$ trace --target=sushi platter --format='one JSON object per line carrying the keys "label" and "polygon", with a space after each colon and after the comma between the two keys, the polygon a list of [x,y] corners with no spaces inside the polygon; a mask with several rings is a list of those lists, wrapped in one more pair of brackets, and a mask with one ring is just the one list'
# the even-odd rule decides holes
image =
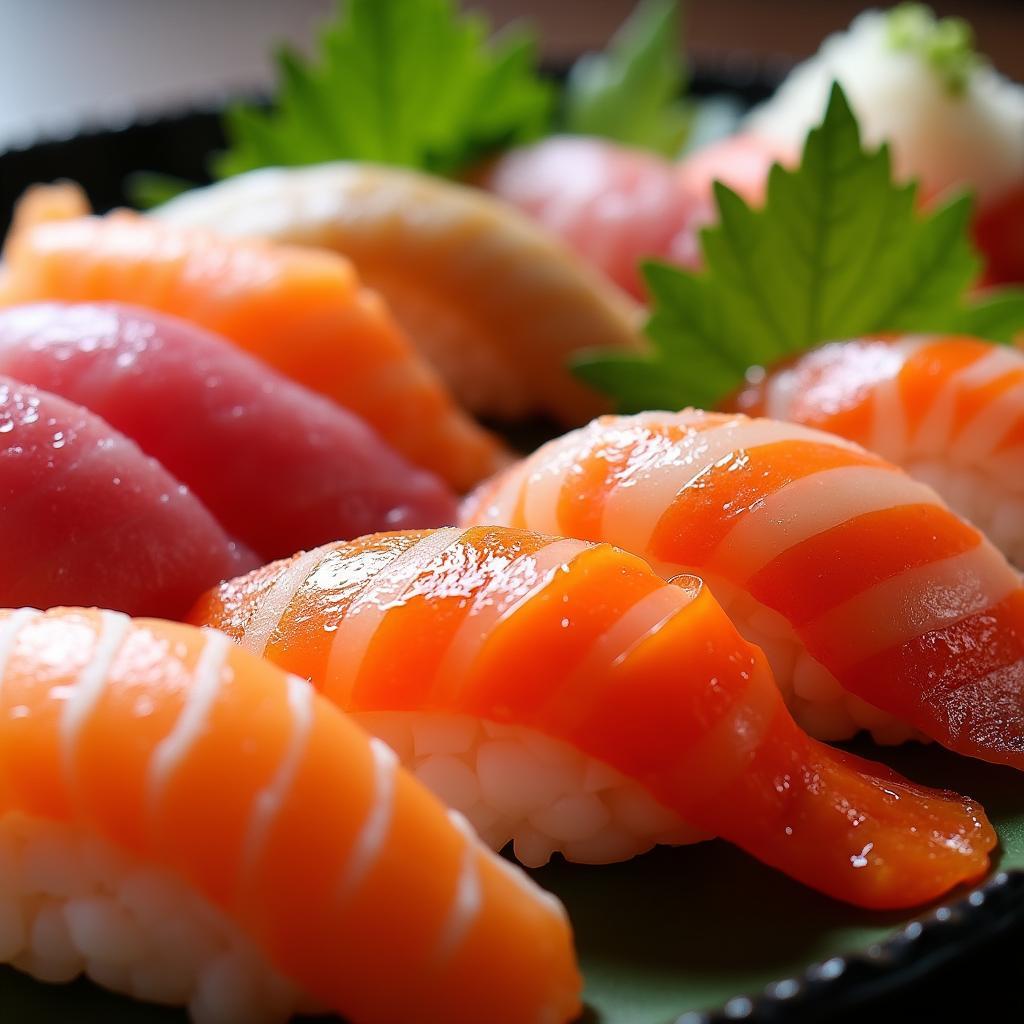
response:
{"label": "sushi platter", "polygon": [[[1024,918],[1024,92],[976,51],[969,25],[914,4],[864,13],[797,68],[685,66],[676,0],[643,0],[608,47],[555,74],[538,66],[530,34],[494,37],[450,0],[341,0],[312,58],[283,53],[276,91],[0,154],[0,781],[0,1021],[255,1024],[312,1019],[360,1024],[634,1024],[851,1021],[869,1013],[965,1012],[981,987],[1008,1012]],[[972,978],[969,993],[942,981],[949,971]]]}

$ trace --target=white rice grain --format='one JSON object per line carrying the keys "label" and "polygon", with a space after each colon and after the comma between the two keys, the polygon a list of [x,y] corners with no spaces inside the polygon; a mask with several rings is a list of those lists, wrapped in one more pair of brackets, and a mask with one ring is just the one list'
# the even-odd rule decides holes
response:
{"label": "white rice grain", "polygon": [[[526,728],[467,716],[436,713],[375,712],[351,716],[366,730],[386,741],[386,737],[413,735],[412,743],[405,743],[404,766],[451,807],[463,813],[486,844],[497,850],[511,843],[515,857],[527,867],[540,867],[556,853],[580,863],[606,863],[628,859],[661,842],[684,844],[711,838],[683,822],[639,784],[604,762],[586,756],[567,743]],[[458,752],[419,754],[437,747],[439,737],[458,737],[464,749]],[[450,752],[455,740],[442,745]]]}
{"label": "white rice grain", "polygon": [[230,920],[171,874],[137,862],[82,828],[9,813],[0,818],[0,959],[44,982],[65,983],[83,973],[103,987],[148,1002],[188,1006],[196,1024],[243,1024],[282,1021],[309,1007],[309,1001],[268,963],[252,941]]}

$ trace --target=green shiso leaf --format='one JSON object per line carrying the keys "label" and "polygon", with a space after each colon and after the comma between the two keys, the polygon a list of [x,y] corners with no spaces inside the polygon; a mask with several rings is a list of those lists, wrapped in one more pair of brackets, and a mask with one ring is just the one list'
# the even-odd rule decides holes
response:
{"label": "green shiso leaf", "polygon": [[680,16],[677,0],[644,0],[617,33],[604,53],[586,55],[577,61],[570,72],[564,99],[564,127],[571,133],[603,136],[626,144],[648,148],[672,157],[679,152],[691,124],[691,107],[681,98],[686,82],[686,70],[679,44]]}
{"label": "green shiso leaf", "polygon": [[777,165],[771,171],[764,208],[755,210],[724,185],[714,186],[720,222],[701,233],[705,269],[697,274],[655,263],[646,269],[653,310],[646,329],[652,347],[636,356],[593,351],[577,357],[576,370],[585,381],[612,397],[622,411],[695,405],[710,408],[740,386],[751,366],[768,366],[827,341],[886,331],[967,331],[995,341],[1007,341],[1024,328],[1024,292],[1005,291],[979,302],[966,297],[981,265],[969,239],[970,200],[961,196],[925,215],[915,207],[916,185],[894,184],[888,148],[863,149],[857,123],[840,86],[834,85],[823,123],[809,133],[799,168],[789,171]]}
{"label": "green shiso leaf", "polygon": [[124,183],[124,191],[132,205],[138,209],[145,210],[161,205],[195,186],[194,182],[165,173],[146,171],[139,171],[127,176]]}
{"label": "green shiso leaf", "polygon": [[449,174],[493,149],[537,138],[549,127],[555,88],[538,74],[534,39],[523,30],[490,40],[484,19],[460,12],[451,0],[347,0],[323,29],[317,59],[308,60],[285,46],[277,54],[279,82],[272,107],[268,111],[243,102],[229,109],[224,119],[229,148],[215,160],[215,172],[220,178],[267,165],[301,165],[340,159],[359,159]]}

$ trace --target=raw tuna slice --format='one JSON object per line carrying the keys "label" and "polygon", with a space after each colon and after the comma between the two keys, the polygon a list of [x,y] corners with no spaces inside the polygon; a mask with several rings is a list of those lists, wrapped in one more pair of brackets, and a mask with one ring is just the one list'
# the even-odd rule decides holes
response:
{"label": "raw tuna slice", "polygon": [[98,416],[53,395],[0,376],[0,600],[0,606],[95,605],[140,615],[182,616],[206,587],[258,564],[253,555],[230,538],[199,500],[155,461]]}
{"label": "raw tuna slice", "polygon": [[641,262],[652,258],[696,270],[701,266],[700,229],[718,220],[711,183],[720,179],[753,204],[761,205],[771,163],[789,152],[747,133],[716,142],[676,165],[652,153],[596,138],[557,136],[509,151],[489,166],[478,183],[549,228],[618,285],[640,299],[646,295],[641,272]]}
{"label": "raw tuna slice", "polygon": [[455,520],[455,496],[436,476],[407,462],[354,414],[282,376],[215,335],[170,316],[131,306],[41,304],[0,310],[0,371],[88,407],[134,441],[190,487],[229,532],[269,559],[289,555],[302,548],[382,530],[441,525]]}

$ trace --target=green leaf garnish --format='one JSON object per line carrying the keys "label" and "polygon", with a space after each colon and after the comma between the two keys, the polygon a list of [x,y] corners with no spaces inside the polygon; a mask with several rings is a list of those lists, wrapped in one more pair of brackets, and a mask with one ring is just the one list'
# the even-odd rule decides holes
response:
{"label": "green leaf garnish", "polygon": [[742,384],[750,367],[768,366],[827,341],[887,331],[966,331],[996,341],[1008,341],[1024,328],[1024,291],[1007,289],[979,302],[966,297],[981,264],[969,240],[970,199],[962,196],[926,215],[915,208],[916,185],[894,184],[888,149],[863,150],[856,121],[841,88],[834,84],[823,124],[809,133],[799,169],[771,168],[765,207],[756,211],[720,182],[714,185],[720,223],[701,232],[705,270],[696,274],[654,262],[645,268],[653,309],[646,330],[653,346],[642,354],[591,352],[579,356],[575,368],[582,378],[614,399],[622,411],[687,406],[713,407]]}
{"label": "green leaf garnish", "polygon": [[196,183],[183,178],[158,172],[146,171],[139,171],[128,175],[125,179],[123,187],[125,194],[133,206],[138,209],[147,210],[158,206],[195,187]]}
{"label": "green leaf garnish", "polygon": [[627,144],[651,149],[670,156],[678,154],[692,121],[689,105],[680,98],[685,87],[686,73],[679,45],[679,10],[677,0],[644,0],[617,33],[605,53],[585,55],[571,69],[564,99],[565,129],[572,133],[602,136]]}
{"label": "green leaf garnish", "polygon": [[927,5],[920,3],[903,3],[887,14],[888,44],[894,49],[916,54],[939,76],[951,95],[963,94],[971,74],[981,63],[981,59],[974,49],[973,31],[969,23],[962,18],[950,17],[938,19]]}
{"label": "green leaf garnish", "polygon": [[222,177],[268,165],[300,165],[353,158],[449,174],[491,150],[539,137],[550,124],[555,89],[536,70],[534,38],[522,31],[489,42],[486,22],[481,17],[459,14],[452,0],[349,0],[323,28],[318,60],[308,60],[286,47],[278,52],[279,86],[270,111],[243,102],[227,110],[224,124],[230,147],[215,161],[215,173]]}

